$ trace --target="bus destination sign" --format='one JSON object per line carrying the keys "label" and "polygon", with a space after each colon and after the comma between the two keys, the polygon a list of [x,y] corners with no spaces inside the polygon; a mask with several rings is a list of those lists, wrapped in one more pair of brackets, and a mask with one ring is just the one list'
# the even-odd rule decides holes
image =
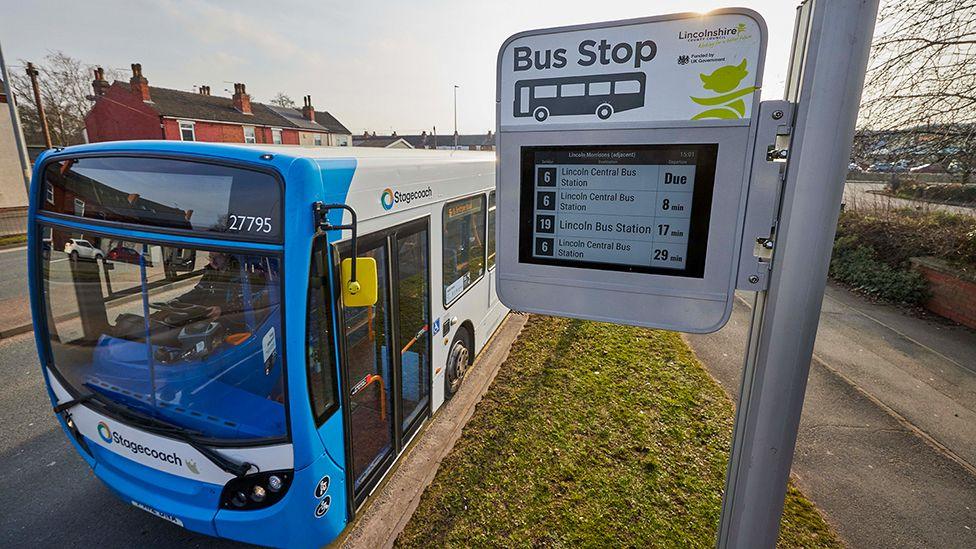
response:
{"label": "bus destination sign", "polygon": [[701,277],[707,231],[707,217],[693,217],[694,211],[708,210],[714,178],[715,147],[706,145],[666,146],[652,145],[544,147],[523,147],[522,201],[534,207],[523,209],[520,254],[522,262]]}

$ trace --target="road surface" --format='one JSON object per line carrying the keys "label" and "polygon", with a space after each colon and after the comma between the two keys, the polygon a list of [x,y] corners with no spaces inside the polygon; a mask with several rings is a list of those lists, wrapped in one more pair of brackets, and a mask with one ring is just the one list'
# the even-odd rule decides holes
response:
{"label": "road surface", "polygon": [[0,516],[4,519],[0,532],[0,547],[108,547],[243,547],[231,542],[194,534],[125,503],[115,496],[98,480],[70,444],[54,418],[39,367],[32,334],[28,333],[0,341],[0,370],[3,374],[4,388],[0,397],[0,487]]}
{"label": "road surface", "polygon": [[875,193],[886,188],[886,183],[848,181],[845,187],[844,200],[846,208],[857,209],[892,209],[903,208],[920,209],[926,211],[939,211],[972,216],[976,216],[976,208],[950,205],[896,198]]}

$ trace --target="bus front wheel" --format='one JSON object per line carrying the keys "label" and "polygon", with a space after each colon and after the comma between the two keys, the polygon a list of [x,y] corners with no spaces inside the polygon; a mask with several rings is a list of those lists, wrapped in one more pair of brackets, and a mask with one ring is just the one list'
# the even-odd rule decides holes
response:
{"label": "bus front wheel", "polygon": [[549,115],[549,111],[544,107],[538,107],[534,112],[534,117],[538,122],[542,122],[546,120]]}
{"label": "bus front wheel", "polygon": [[450,347],[445,375],[445,400],[450,400],[459,389],[473,358],[472,347],[472,337],[467,328],[460,327]]}
{"label": "bus front wheel", "polygon": [[611,105],[605,103],[600,105],[596,110],[596,114],[600,119],[605,120],[609,118],[614,113],[613,109]]}

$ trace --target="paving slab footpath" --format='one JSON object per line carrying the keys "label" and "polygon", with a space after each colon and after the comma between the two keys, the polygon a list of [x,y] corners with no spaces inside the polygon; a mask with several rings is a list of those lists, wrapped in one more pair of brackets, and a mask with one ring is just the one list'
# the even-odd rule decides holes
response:
{"label": "paving slab footpath", "polygon": [[[893,307],[872,303],[832,283],[827,290],[807,388],[793,468],[799,487],[818,505],[844,540],[854,547],[976,547],[976,368],[976,333],[964,328],[911,316]],[[685,336],[702,362],[735,400],[739,394],[744,350],[751,312],[744,293],[736,302],[730,324],[715,334]]]}

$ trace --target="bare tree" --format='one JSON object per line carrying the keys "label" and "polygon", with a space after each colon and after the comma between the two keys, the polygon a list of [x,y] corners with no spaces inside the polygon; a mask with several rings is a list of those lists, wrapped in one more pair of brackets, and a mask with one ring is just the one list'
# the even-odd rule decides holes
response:
{"label": "bare tree", "polygon": [[859,120],[859,138],[854,152],[910,162],[938,162],[961,171],[966,182],[976,166],[976,0],[887,0],[881,11],[878,27],[879,33],[874,40]]}
{"label": "bare tree", "polygon": [[269,102],[273,105],[289,108],[296,108],[296,103],[288,95],[283,92],[278,92]]}
{"label": "bare tree", "polygon": [[[49,54],[35,66],[39,72],[39,85],[53,144],[57,146],[65,146],[84,142],[84,119],[92,105],[90,97],[93,92],[91,86],[94,66],[86,64],[60,51],[56,51]],[[29,144],[43,143],[42,132],[30,80],[25,71],[26,61],[20,59],[20,67],[11,71],[11,85],[16,96],[18,109],[23,124],[25,137]],[[107,73],[110,80],[119,77],[119,72],[108,69]]]}

